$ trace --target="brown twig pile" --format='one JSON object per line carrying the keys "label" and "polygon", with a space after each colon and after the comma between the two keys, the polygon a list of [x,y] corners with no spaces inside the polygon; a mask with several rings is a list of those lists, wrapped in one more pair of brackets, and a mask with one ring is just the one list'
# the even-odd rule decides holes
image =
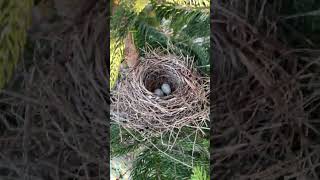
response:
{"label": "brown twig pile", "polygon": [[[125,79],[119,83],[117,89],[112,92],[112,101],[111,112],[112,120],[120,124],[125,128],[139,132],[145,137],[150,136],[155,136],[174,129],[179,129],[184,126],[192,124],[196,126],[198,122],[209,120],[208,91],[208,78],[203,78],[192,66],[192,59],[188,57],[179,56],[152,51],[147,53],[145,57],[140,60],[140,64],[134,68],[130,70]],[[172,90],[170,95],[162,97],[158,97],[153,93],[155,89],[160,87],[165,82],[169,84]]]}
{"label": "brown twig pile", "polygon": [[295,49],[280,41],[278,31],[279,26],[276,18],[268,18],[263,11],[267,8],[276,9],[267,4],[260,3],[262,9],[253,8],[258,12],[255,17],[260,17],[254,23],[250,22],[248,8],[240,8],[245,5],[250,6],[250,1],[234,1],[234,3],[215,3],[212,12],[216,13],[211,20],[214,29],[212,35],[213,45],[212,56],[214,60],[215,76],[213,86],[213,98],[217,108],[212,107],[211,140],[211,178],[216,179],[272,180],[281,179],[319,179],[320,166],[319,123],[315,119],[319,118],[320,97],[315,85],[319,80],[319,49]]}

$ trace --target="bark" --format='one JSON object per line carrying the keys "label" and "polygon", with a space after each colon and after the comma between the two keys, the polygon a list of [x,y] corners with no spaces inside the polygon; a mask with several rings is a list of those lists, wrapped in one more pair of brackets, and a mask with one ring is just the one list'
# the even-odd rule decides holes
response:
{"label": "bark", "polygon": [[131,68],[137,65],[139,61],[138,60],[139,55],[137,50],[133,41],[132,33],[129,32],[125,40],[125,49],[124,53],[125,57],[125,60],[128,66]]}

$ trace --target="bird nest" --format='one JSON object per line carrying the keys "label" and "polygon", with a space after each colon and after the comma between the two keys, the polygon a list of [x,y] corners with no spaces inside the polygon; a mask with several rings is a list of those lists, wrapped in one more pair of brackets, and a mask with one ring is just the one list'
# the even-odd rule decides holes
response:
{"label": "bird nest", "polygon": [[[145,136],[156,136],[175,129],[179,129],[185,126],[198,127],[201,122],[205,122],[209,120],[209,109],[208,96],[209,82],[208,78],[200,75],[193,66],[193,62],[192,58],[170,54],[166,54],[157,52],[147,52],[144,58],[140,58],[140,63],[134,68],[130,69],[124,79],[119,82],[117,89],[112,92],[111,119],[124,127],[124,128],[138,132]],[[168,83],[171,88],[171,94],[166,96],[160,97],[152,92],[164,83]]]}

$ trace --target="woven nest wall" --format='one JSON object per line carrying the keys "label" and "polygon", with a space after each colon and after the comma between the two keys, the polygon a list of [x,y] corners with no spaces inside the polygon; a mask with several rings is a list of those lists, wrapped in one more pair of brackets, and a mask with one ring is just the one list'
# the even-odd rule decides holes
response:
{"label": "woven nest wall", "polygon": [[[155,52],[147,52],[144,58],[140,58],[140,63],[134,69],[130,69],[123,80],[118,84],[117,89],[112,92],[111,119],[116,122],[122,125],[124,128],[138,132],[146,137],[159,135],[165,132],[181,128],[186,125],[195,126],[200,122],[209,120],[209,104],[208,99],[209,79],[200,75],[193,66],[193,58]],[[153,93],[156,88],[160,87],[164,83],[168,83],[173,91],[167,96],[159,97]]]}

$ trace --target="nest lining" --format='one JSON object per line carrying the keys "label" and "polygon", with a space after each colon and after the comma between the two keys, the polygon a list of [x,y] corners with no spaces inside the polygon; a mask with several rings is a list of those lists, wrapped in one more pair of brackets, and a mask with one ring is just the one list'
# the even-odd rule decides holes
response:
{"label": "nest lining", "polygon": [[[208,78],[200,75],[192,66],[192,58],[168,54],[150,52],[144,58],[140,58],[140,63],[133,69],[128,72],[125,79],[120,82],[116,90],[112,91],[112,95],[111,116],[112,120],[120,124],[124,127],[128,129],[137,131],[144,135],[153,136],[158,135],[176,128],[180,128],[186,125],[197,125],[199,121],[206,121],[209,119],[208,86]],[[155,89],[159,88],[164,83],[168,83],[172,90],[170,95],[162,97],[158,97],[153,93]]]}

